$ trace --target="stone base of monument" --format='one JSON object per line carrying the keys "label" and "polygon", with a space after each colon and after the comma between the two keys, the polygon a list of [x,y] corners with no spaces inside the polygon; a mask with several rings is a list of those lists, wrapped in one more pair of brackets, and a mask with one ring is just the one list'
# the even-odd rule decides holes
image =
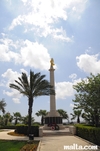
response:
{"label": "stone base of monument", "polygon": [[[49,127],[48,124],[44,124],[43,130],[53,130],[52,127]],[[62,124],[56,124],[59,126],[59,130],[65,129],[65,126]]]}
{"label": "stone base of monument", "polygon": [[53,126],[54,124],[54,128],[56,124],[58,128],[56,129],[60,130],[58,129],[63,129],[66,127],[64,126],[63,126],[62,122],[62,118],[57,111],[53,111],[55,112],[49,112],[47,116],[45,118],[45,124],[43,128],[45,130],[53,130]]}

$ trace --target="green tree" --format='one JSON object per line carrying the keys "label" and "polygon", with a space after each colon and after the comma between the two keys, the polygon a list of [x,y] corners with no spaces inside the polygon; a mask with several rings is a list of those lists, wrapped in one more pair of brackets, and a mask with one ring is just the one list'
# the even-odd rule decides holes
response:
{"label": "green tree", "polygon": [[69,118],[67,112],[62,109],[59,109],[57,110],[60,115],[60,117],[61,115],[63,119],[65,119],[69,120]]}
{"label": "green tree", "polygon": [[[27,115],[23,117],[22,118],[22,123],[26,125],[28,125],[28,120],[29,122],[28,118],[29,120],[29,116]],[[31,117],[31,124],[33,124],[35,120],[34,117]]]}
{"label": "green tree", "polygon": [[5,125],[4,118],[4,117],[0,115],[0,126],[4,126]]}
{"label": "green tree", "polygon": [[92,74],[89,75],[91,76],[86,78],[88,79],[83,80],[72,87],[74,87],[74,88],[77,92],[77,94],[75,94],[75,99],[73,101],[75,104],[75,108],[78,109],[82,109],[85,114],[83,115],[86,115],[82,117],[84,117],[91,121],[96,127],[99,125],[100,117],[100,74],[98,74],[95,76]]}
{"label": "green tree", "polygon": [[41,125],[45,124],[44,123],[44,116],[46,116],[48,112],[45,110],[39,110],[36,114],[37,116],[41,116]]}
{"label": "green tree", "polygon": [[13,116],[11,114],[10,117],[9,121],[11,124],[13,120]]}
{"label": "green tree", "polygon": [[5,125],[9,125],[8,124],[10,117],[10,113],[8,112],[3,115],[3,116],[5,123]]}
{"label": "green tree", "polygon": [[3,98],[0,102],[0,109],[4,115],[5,112],[5,109],[6,103],[4,99]]}
{"label": "green tree", "polygon": [[32,109],[34,97],[35,98],[39,96],[48,95],[53,94],[51,95],[55,95],[55,92],[53,86],[52,87],[48,81],[44,79],[45,77],[45,75],[42,75],[39,73],[34,74],[34,72],[30,70],[30,77],[28,81],[28,75],[27,77],[26,73],[22,73],[22,76],[20,77],[18,77],[18,82],[16,79],[15,82],[17,84],[10,84],[10,88],[16,89],[17,90],[22,94],[26,96],[27,96],[28,100],[29,109],[28,110],[29,119],[28,124],[28,135],[31,131],[31,123]]}
{"label": "green tree", "polygon": [[13,113],[13,118],[15,121],[15,125],[18,124],[18,121],[21,121],[21,113],[20,112],[17,112]]}
{"label": "green tree", "polygon": [[71,120],[75,119],[76,117],[77,119],[77,123],[80,123],[80,118],[82,111],[83,110],[73,110],[74,112],[74,114],[71,113],[72,117]]}

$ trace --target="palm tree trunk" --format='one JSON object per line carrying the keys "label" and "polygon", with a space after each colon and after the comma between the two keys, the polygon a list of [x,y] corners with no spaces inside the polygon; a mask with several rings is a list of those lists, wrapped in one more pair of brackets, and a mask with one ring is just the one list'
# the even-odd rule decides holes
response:
{"label": "palm tree trunk", "polygon": [[77,123],[80,123],[80,119],[78,115],[77,119]]}
{"label": "palm tree trunk", "polygon": [[95,109],[95,126],[98,127],[99,122],[99,118],[97,109]]}
{"label": "palm tree trunk", "polygon": [[41,125],[43,125],[43,121],[44,119],[42,115],[41,120]]}
{"label": "palm tree trunk", "polygon": [[92,124],[94,127],[95,123],[94,116],[92,113],[91,119],[92,117],[91,121],[92,119]]}
{"label": "palm tree trunk", "polygon": [[5,119],[5,126],[7,126],[7,119]]}
{"label": "palm tree trunk", "polygon": [[15,126],[17,123],[17,119],[15,119]]}
{"label": "palm tree trunk", "polygon": [[29,104],[28,114],[29,118],[28,119],[28,135],[31,134],[31,123],[32,111],[33,100],[32,96],[30,99],[29,97],[29,101],[28,106]]}

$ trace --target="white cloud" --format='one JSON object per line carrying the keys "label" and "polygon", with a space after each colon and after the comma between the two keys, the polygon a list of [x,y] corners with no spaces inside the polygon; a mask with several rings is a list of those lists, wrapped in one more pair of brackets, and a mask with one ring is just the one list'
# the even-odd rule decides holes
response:
{"label": "white cloud", "polygon": [[74,106],[74,104],[71,103],[70,106],[72,109]]}
{"label": "white cloud", "polygon": [[8,96],[12,98],[12,100],[16,103],[20,103],[20,98],[23,96],[19,93],[20,92],[14,89],[11,89],[11,91],[7,91],[3,90],[3,94]]}
{"label": "white cloud", "polygon": [[73,79],[72,80],[77,78],[77,74],[74,73],[70,75],[69,78]]}
{"label": "white cloud", "polygon": [[[19,72],[15,71],[12,70],[12,69],[7,69],[7,71],[5,73],[2,74],[2,77],[6,79],[7,82],[4,81],[4,80],[2,80],[3,81],[3,83],[7,83],[5,85],[7,88],[9,88],[9,85],[10,83],[14,83],[14,81],[18,79],[18,77],[21,77],[21,74],[22,72],[26,73],[28,75],[28,72],[25,69],[20,69],[21,73],[19,73]],[[3,92],[6,93],[8,96],[13,96],[14,95],[15,96],[18,95],[20,93],[13,89],[14,90],[13,95],[12,95],[12,93],[9,92]],[[4,84],[3,84],[4,85]]]}
{"label": "white cloud", "polygon": [[82,70],[87,73],[91,73],[95,74],[100,73],[100,60],[98,58],[99,55],[97,54],[95,55],[83,54],[81,55],[76,57],[77,61],[77,66]]}
{"label": "white cloud", "polygon": [[[5,87],[9,88],[9,84],[12,83],[16,83],[14,81],[18,79],[18,77],[22,76],[20,75],[22,74],[15,71],[11,70],[13,69],[8,69],[3,75],[2,73],[2,77],[8,80],[5,81],[7,81]],[[20,103],[19,99],[23,96],[19,93],[20,92],[14,89],[11,89],[11,91],[7,91],[3,90],[3,94],[8,95],[6,96],[12,97],[12,100],[16,103]],[[21,71],[26,71],[22,69],[21,69]]]}
{"label": "white cloud", "polygon": [[25,5],[27,2],[27,0],[21,0]]}
{"label": "white cloud", "polygon": [[12,71],[12,69],[8,69],[5,73],[2,74],[2,77],[7,79],[8,80],[8,84],[7,82],[6,86],[9,87],[9,83],[15,82],[13,81],[22,75],[16,71]]}
{"label": "white cloud", "polygon": [[59,1],[47,0],[49,1],[43,0],[44,1],[39,0],[35,1],[35,0],[31,1],[27,1],[27,7],[29,7],[30,8],[28,14],[20,15],[16,18],[13,21],[10,27],[10,29],[13,29],[15,26],[20,25],[23,23],[27,23],[31,25],[40,26],[38,27],[43,28],[56,21],[57,21],[58,18],[63,18],[65,21],[67,18],[66,11],[63,9],[66,7],[66,3],[64,3],[58,0]]}
{"label": "white cloud", "polygon": [[0,60],[2,61],[6,61],[4,60],[9,61],[10,61],[10,58],[8,54],[8,47],[2,44],[1,46],[0,44]]}
{"label": "white cloud", "polygon": [[0,39],[0,61],[8,61],[8,62],[12,60],[13,58],[15,61],[16,62],[20,57],[20,55],[18,53],[11,51],[13,49],[11,48],[16,49],[18,48],[18,41],[17,41],[14,43],[11,39],[5,38],[2,39]]}
{"label": "white cloud", "polygon": [[91,47],[88,47],[88,49],[86,49],[85,53],[89,53],[92,52]]}
{"label": "white cloud", "polygon": [[[55,83],[56,97],[56,99],[63,99],[61,100],[66,99],[68,99],[66,98],[72,96],[77,92],[73,89],[73,85],[75,85],[83,80],[80,78],[78,79],[73,79],[72,82],[66,81],[68,82],[61,82]],[[88,82],[87,79],[87,78],[82,79],[85,80],[87,82]]]}
{"label": "white cloud", "polygon": [[[21,23],[23,20],[21,16],[19,15],[18,17],[14,19],[9,29],[10,30],[12,30],[15,26],[22,25],[22,23]],[[23,16],[23,18],[24,18],[24,17]]]}
{"label": "white cloud", "polygon": [[[5,86],[8,88],[9,88],[9,84],[11,83],[15,83],[13,82],[18,79],[19,76],[20,78],[21,74],[15,71],[15,72],[11,70],[13,69],[8,69],[3,75],[2,73],[2,77],[6,79],[7,79],[7,81]],[[18,101],[21,97],[22,96],[17,90],[13,89],[10,90],[12,91],[7,91],[3,90],[3,94],[8,95],[6,96],[12,97],[12,99],[15,103],[19,103],[19,101]]]}
{"label": "white cloud", "polygon": [[71,42],[72,40],[68,37],[65,36],[65,37],[62,35],[54,35],[53,37],[58,40],[66,41],[67,42]]}
{"label": "white cloud", "polygon": [[[3,94],[5,94],[10,97],[22,98],[20,97],[23,96],[19,93],[20,92],[14,89],[11,89],[11,91],[5,91],[4,89]],[[13,81],[13,83],[14,83],[14,82]]]}
{"label": "white cloud", "polygon": [[71,9],[74,11],[76,11],[76,7],[75,6]]}
{"label": "white cloud", "polygon": [[71,82],[58,82],[60,83],[56,83],[56,98],[59,99],[66,99],[67,96],[72,96],[74,93],[73,87]]}
{"label": "white cloud", "polygon": [[[10,39],[0,39],[0,42],[2,42],[0,45],[0,60],[2,61],[6,61],[8,62],[13,61],[17,64],[23,64],[24,66],[28,66],[36,68],[42,70],[48,70],[48,69],[50,65],[50,56],[48,52],[48,51],[43,45],[36,42],[32,42],[28,40],[22,41],[24,40],[15,41],[15,42]],[[18,48],[19,50],[19,51],[17,50]],[[12,48],[13,46],[13,50]]]}
{"label": "white cloud", "polygon": [[47,29],[44,31],[43,30],[42,36],[46,36],[45,37],[49,34],[56,40],[59,40],[67,42],[73,42],[72,38],[74,37],[68,37],[65,30],[64,31],[63,27],[59,28],[55,28],[55,29],[49,27],[49,29],[45,28]]}
{"label": "white cloud", "polygon": [[53,38],[60,40],[59,39],[64,41],[71,42],[71,38],[68,37],[63,35],[64,34],[59,35],[55,35],[53,36],[53,30],[55,30],[55,25],[57,25],[59,23],[60,19],[65,20],[67,20],[68,16],[70,18],[74,16],[74,17],[79,18],[81,14],[84,10],[86,5],[87,0],[63,0],[65,1],[59,0],[40,0],[34,1],[36,0],[22,0],[22,1],[24,5],[22,6],[24,11],[23,10],[23,14],[20,14],[14,19],[13,20],[10,27],[9,26],[9,30],[13,30],[16,26],[20,25],[24,25],[25,29],[25,33],[26,32],[33,30],[35,31],[33,32],[40,35],[38,36],[42,36],[46,37],[49,33],[51,36],[52,34]]}
{"label": "white cloud", "polygon": [[24,69],[20,69],[21,73],[22,73],[22,72],[27,74],[28,76],[28,72]]}
{"label": "white cloud", "polygon": [[[46,36],[51,35],[54,39],[59,40],[65,41],[68,42],[72,42],[73,41],[72,38],[74,37],[71,37],[71,38],[66,35],[66,31],[62,28],[64,27],[58,28],[53,29],[53,28],[49,26],[45,28],[45,31],[44,29],[40,30],[42,29],[36,29],[37,32],[40,37],[45,36],[43,37],[48,37]],[[26,31],[27,31],[27,30],[26,29]]]}
{"label": "white cloud", "polygon": [[[78,79],[74,79],[73,81],[73,85],[77,85],[76,84],[81,82],[83,80],[80,78]],[[87,78],[82,79],[85,80]]]}
{"label": "white cloud", "polygon": [[17,98],[13,98],[14,103],[19,104],[20,102],[21,101]]}
{"label": "white cloud", "polygon": [[20,51],[22,59],[22,62],[24,66],[28,66],[40,69],[41,70],[48,70],[48,69],[50,65],[49,61],[50,59],[50,54],[49,56],[47,49],[41,44],[36,43],[38,42],[34,43],[33,43],[28,40],[27,40],[23,42],[25,43],[24,44],[25,46],[21,48],[21,51]]}

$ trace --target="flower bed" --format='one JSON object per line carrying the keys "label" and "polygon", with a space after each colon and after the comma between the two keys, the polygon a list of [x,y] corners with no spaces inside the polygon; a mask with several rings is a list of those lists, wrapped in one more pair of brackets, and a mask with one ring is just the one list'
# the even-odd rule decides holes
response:
{"label": "flower bed", "polygon": [[30,144],[30,142],[24,146],[22,148],[20,151],[37,151],[38,143],[40,142],[36,141],[38,142],[31,142]]}

